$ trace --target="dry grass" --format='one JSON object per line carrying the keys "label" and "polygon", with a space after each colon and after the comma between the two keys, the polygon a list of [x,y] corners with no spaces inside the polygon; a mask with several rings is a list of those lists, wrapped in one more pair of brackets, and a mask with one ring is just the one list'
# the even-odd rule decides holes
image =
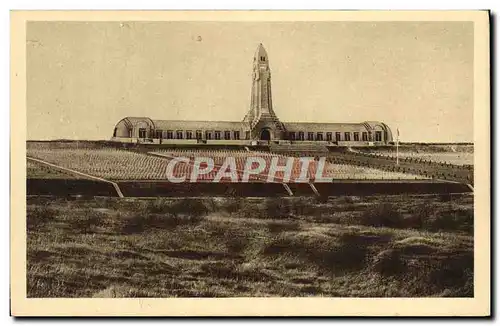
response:
{"label": "dry grass", "polygon": [[192,297],[277,296],[327,296],[360,297],[409,296],[473,296],[473,277],[472,196],[459,196],[443,202],[438,198],[398,196],[388,198],[375,196],[366,198],[352,197],[332,198],[326,202],[310,203],[302,199],[174,199],[140,200],[103,198],[94,200],[71,201],[28,198],[28,263],[28,297]]}

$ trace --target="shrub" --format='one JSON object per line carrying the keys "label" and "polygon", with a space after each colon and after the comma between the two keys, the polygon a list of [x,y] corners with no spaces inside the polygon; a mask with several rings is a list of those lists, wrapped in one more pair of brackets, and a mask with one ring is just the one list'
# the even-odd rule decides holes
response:
{"label": "shrub", "polygon": [[368,247],[364,239],[364,237],[354,233],[344,233],[339,238],[339,245],[326,252],[319,252],[316,258],[318,259],[320,264],[332,271],[340,271],[357,270],[362,268],[365,266],[366,258],[368,255]]}
{"label": "shrub", "polygon": [[298,255],[306,254],[308,250],[307,246],[302,241],[298,241],[289,236],[279,234],[265,239],[262,247],[260,253],[264,255],[276,255],[286,253],[292,253]]}
{"label": "shrub", "polygon": [[106,214],[100,212],[93,209],[86,209],[85,211],[79,212],[69,220],[72,226],[76,229],[84,233],[90,232],[94,230],[94,228],[100,226],[105,225],[105,221],[107,217]]}
{"label": "shrub", "polygon": [[204,216],[195,214],[189,215],[159,214],[139,214],[121,214],[112,218],[111,223],[117,232],[128,234],[140,233],[148,229],[154,228],[171,229],[186,225],[195,225],[200,223],[204,220]]}
{"label": "shrub", "polygon": [[317,210],[310,198],[300,198],[298,199],[293,201],[291,207],[291,213],[296,216],[312,215],[316,215],[315,214]]}
{"label": "shrub", "polygon": [[353,204],[355,203],[355,199],[354,198],[356,197],[350,196],[344,196],[343,199],[346,204]]}
{"label": "shrub", "polygon": [[176,201],[171,205],[169,209],[169,213],[175,216],[182,215],[188,215],[194,218],[199,217],[205,215],[209,213],[209,208],[201,201],[203,200],[195,199],[184,198]]}
{"label": "shrub", "polygon": [[291,216],[292,211],[292,207],[289,201],[282,198],[271,198],[266,200],[265,205],[265,210],[267,218],[287,218]]}
{"label": "shrub", "polygon": [[[132,214],[134,215],[129,215],[119,216],[120,220],[117,226],[118,226],[119,232],[122,232],[126,234],[130,234],[139,233],[143,232],[146,226],[146,220],[142,215]],[[147,216],[149,215],[144,215]]]}
{"label": "shrub", "polygon": [[288,231],[299,231],[301,227],[300,228],[300,223],[296,221],[270,221],[267,225],[269,232],[274,233],[278,233]]}
{"label": "shrub", "polygon": [[459,253],[439,261],[429,272],[427,282],[428,282],[440,289],[455,288],[453,289],[461,288],[467,291],[474,290],[470,288],[473,283],[473,271],[474,261],[472,252],[466,252],[464,253]]}
{"label": "shrub", "polygon": [[202,203],[203,203],[207,210],[207,212],[216,212],[220,210],[220,206],[214,198],[208,197],[210,198],[206,198],[202,199]]}
{"label": "shrub", "polygon": [[328,196],[326,195],[321,195],[319,196],[315,196],[314,198],[314,202],[320,204],[329,202],[328,201]]}
{"label": "shrub", "polygon": [[264,214],[261,209],[258,205],[246,202],[243,202],[243,205],[237,210],[236,215],[242,218],[261,218]]}
{"label": "shrub", "polygon": [[207,263],[200,266],[201,271],[213,278],[232,279],[237,279],[238,277],[237,267],[234,263],[230,262],[215,262],[211,263]]}
{"label": "shrub", "polygon": [[399,211],[395,207],[395,206],[389,203],[384,203],[377,206],[372,210],[367,210],[361,215],[360,222],[363,226],[364,225],[379,227],[385,227],[400,228],[405,227],[405,222],[403,217]]}
{"label": "shrub", "polygon": [[43,206],[28,207],[27,212],[27,230],[33,230],[43,225],[48,222],[55,220],[57,213],[57,211],[49,207]]}
{"label": "shrub", "polygon": [[473,233],[474,215],[473,210],[469,209],[461,209],[450,212],[442,212],[436,215],[434,219],[427,221],[426,226],[429,230],[434,231],[462,231],[471,234]]}
{"label": "shrub", "polygon": [[235,236],[231,236],[227,238],[226,243],[226,247],[229,253],[236,254],[241,254],[248,246],[250,242],[250,240],[247,236],[243,235],[237,235]]}
{"label": "shrub", "polygon": [[231,214],[232,213],[239,212],[237,211],[241,210],[244,205],[244,201],[242,198],[238,197],[230,198],[232,197],[228,198],[226,203],[223,208],[226,211]]}
{"label": "shrub", "polygon": [[365,266],[366,258],[368,255],[368,247],[363,237],[352,233],[347,233],[342,235],[337,239],[326,239],[320,242],[312,242],[307,239],[281,235],[272,239],[270,242],[265,245],[262,251],[263,255],[272,255],[291,254],[308,263],[312,263],[324,270],[330,272],[343,272],[361,269]]}
{"label": "shrub", "polygon": [[410,217],[406,219],[406,223],[407,227],[417,229],[421,229],[425,228],[427,221],[433,218],[434,210],[432,206],[427,203],[425,203],[416,207],[413,211]]}
{"label": "shrub", "polygon": [[384,277],[394,276],[400,274],[404,272],[406,267],[401,255],[400,251],[396,249],[387,249],[382,251],[374,257],[371,266],[372,270],[377,273]]}
{"label": "shrub", "polygon": [[450,202],[452,199],[452,195],[450,194],[440,194],[439,196],[439,200],[442,202]]}
{"label": "shrub", "polygon": [[150,201],[146,201],[145,204],[144,210],[148,213],[168,213],[170,209],[171,204],[172,203],[164,198],[160,198]]}

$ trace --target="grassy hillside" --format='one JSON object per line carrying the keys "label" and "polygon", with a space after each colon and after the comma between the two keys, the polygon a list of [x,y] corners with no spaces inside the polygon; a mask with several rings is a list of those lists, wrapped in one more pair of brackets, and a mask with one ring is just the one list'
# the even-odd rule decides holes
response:
{"label": "grassy hillside", "polygon": [[373,197],[338,197],[322,203],[300,198],[276,199],[177,199],[139,200],[106,198],[86,201],[28,198],[27,226],[28,230],[27,281],[29,297],[187,297],[288,296],[378,297],[387,296],[473,296],[473,198],[469,196],[413,197],[409,196]]}

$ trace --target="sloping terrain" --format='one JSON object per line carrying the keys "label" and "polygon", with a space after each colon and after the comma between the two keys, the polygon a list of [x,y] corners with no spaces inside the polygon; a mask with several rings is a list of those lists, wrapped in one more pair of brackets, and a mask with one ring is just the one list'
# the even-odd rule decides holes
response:
{"label": "sloping terrain", "polygon": [[336,197],[322,203],[300,198],[274,199],[215,198],[211,199],[168,199],[148,200],[103,198],[95,200],[66,201],[62,199],[29,198],[27,220],[27,273],[28,297],[204,297],[283,296],[383,297],[392,296],[473,296],[473,196],[447,196]]}

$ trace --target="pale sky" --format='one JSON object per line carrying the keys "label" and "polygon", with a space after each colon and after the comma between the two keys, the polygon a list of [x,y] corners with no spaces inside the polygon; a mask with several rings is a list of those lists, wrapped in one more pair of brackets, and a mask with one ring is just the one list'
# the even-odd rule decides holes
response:
{"label": "pale sky", "polygon": [[463,22],[201,22],[29,22],[27,26],[27,99],[28,139],[109,139],[117,122],[125,116],[145,116],[153,119],[241,121],[249,108],[253,55],[259,43],[263,43],[268,53],[272,77],[273,107],[281,121],[328,122],[359,122],[372,120],[383,121],[395,132],[399,127],[401,141],[442,142],[473,142],[473,22]]}

